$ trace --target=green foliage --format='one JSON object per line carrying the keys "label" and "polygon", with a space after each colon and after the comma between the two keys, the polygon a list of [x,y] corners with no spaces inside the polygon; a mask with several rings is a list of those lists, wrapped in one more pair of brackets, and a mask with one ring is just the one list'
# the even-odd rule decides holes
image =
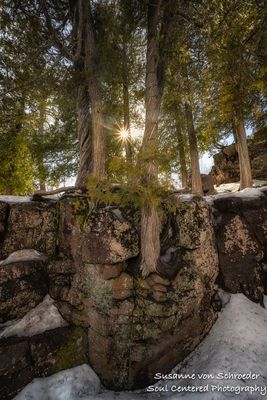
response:
{"label": "green foliage", "polygon": [[[121,180],[119,183],[113,184],[107,179],[105,180],[90,176],[88,180],[88,198],[96,205],[117,205],[121,207],[132,207],[135,209],[144,209],[149,206],[154,205],[160,212],[167,209],[171,212],[174,212],[178,206],[178,202],[174,199],[172,187],[169,181],[160,182],[155,179],[150,179],[146,181],[144,172],[142,168],[137,171],[135,168],[135,174],[130,176],[130,180]],[[122,161],[118,159],[115,168],[119,168]],[[122,163],[125,164],[125,160]]]}
{"label": "green foliage", "polygon": [[[146,19],[147,2],[124,0],[104,0],[91,2],[94,21],[100,69],[99,74],[102,91],[104,126],[107,139],[108,178],[110,182],[117,182],[120,189],[115,191],[108,182],[90,184],[94,196],[108,196],[107,202],[127,201],[121,197],[132,197],[131,202],[139,207],[151,201],[158,206],[162,201],[162,197],[168,193],[172,174],[179,171],[179,146],[176,128],[178,123],[185,140],[187,136],[184,114],[184,103],[189,100],[192,106],[195,126],[200,154],[220,147],[232,133],[233,110],[237,105],[242,109],[246,125],[257,131],[266,125],[266,36],[265,32],[266,6],[263,1],[247,0],[209,0],[187,2],[182,1],[172,29],[171,43],[165,44],[167,49],[162,49],[167,60],[164,92],[159,127],[160,135],[159,142],[140,153],[140,140],[131,140],[132,162],[125,161],[125,143],[119,141],[117,134],[119,129],[124,126],[128,109],[131,128],[138,127],[144,131],[144,113],[146,38],[144,23]],[[39,2],[3,0],[1,48],[2,61],[0,74],[3,99],[1,103],[0,120],[2,128],[0,132],[0,193],[26,194],[42,184],[50,186],[58,186],[77,173],[78,159],[78,147],[76,105],[77,88],[80,77],[74,60],[60,49],[73,50],[72,35],[72,17],[69,2],[47,2],[52,24],[61,47],[46,26],[46,18]],[[144,170],[133,170],[138,158],[142,164],[150,162],[158,163],[160,184],[156,181],[148,185]],[[187,166],[190,167],[187,140],[184,141]],[[123,88],[127,88],[129,97],[125,101]]]}
{"label": "green foliage", "polygon": [[24,136],[13,136],[7,141],[7,135],[5,136],[0,135],[0,158],[1,162],[0,175],[0,194],[13,194],[24,195],[33,191],[33,174],[34,172],[32,166],[31,157]]}
{"label": "green foliage", "polygon": [[0,193],[21,194],[29,193],[41,184],[55,186],[73,174],[77,167],[77,146],[75,145],[76,137],[75,95],[69,96],[70,91],[74,92],[75,87],[70,75],[70,68],[59,61],[59,57],[51,48],[51,44],[44,42],[42,22],[36,15],[34,6],[29,8],[27,4],[23,1],[19,4],[4,0],[3,5],[2,31],[1,42],[1,54],[3,54],[3,62],[1,66],[1,89],[3,93],[0,115],[1,126],[0,137],[1,155],[0,162],[1,180]]}

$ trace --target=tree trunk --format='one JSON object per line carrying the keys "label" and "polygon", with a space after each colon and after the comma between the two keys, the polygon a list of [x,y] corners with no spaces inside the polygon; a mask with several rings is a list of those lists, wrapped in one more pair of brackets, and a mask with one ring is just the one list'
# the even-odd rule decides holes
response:
{"label": "tree trunk", "polygon": [[191,166],[192,178],[191,176],[192,184],[192,193],[197,194],[203,195],[202,183],[201,179],[199,163],[199,156],[197,144],[197,140],[193,120],[193,116],[191,104],[188,102],[186,102],[185,107],[185,111],[187,126],[187,128],[189,143]]}
{"label": "tree trunk", "polygon": [[[157,162],[153,157],[157,146],[158,136],[158,122],[162,93],[159,86],[158,77],[158,62],[159,54],[158,49],[157,26],[159,10],[161,1],[150,2],[148,9],[147,49],[146,70],[146,81],[145,104],[146,111],[145,122],[145,129],[141,151],[141,157],[143,157],[143,152],[146,151],[152,152],[148,160],[142,161],[145,168],[145,172],[144,183],[150,184],[155,179],[157,179],[158,167]],[[156,208],[153,204],[148,204],[142,209],[141,224],[141,270],[144,277],[157,270],[156,269],[160,253],[160,242],[161,220]]]}
{"label": "tree trunk", "polygon": [[90,126],[90,112],[89,107],[90,101],[89,97],[88,88],[85,80],[79,82],[78,88],[77,99],[77,105],[78,127],[79,149],[79,168],[77,177],[76,182],[76,186],[82,188],[86,188],[88,176],[91,170],[92,160],[92,138]]}
{"label": "tree trunk", "polygon": [[39,190],[44,191],[45,193],[46,190],[46,186],[45,181],[44,183],[41,179],[39,182]]}
{"label": "tree trunk", "polygon": [[130,123],[129,99],[129,88],[127,80],[125,79],[123,83],[123,104],[124,124],[124,128],[128,133],[128,137],[125,142],[126,161],[131,162],[132,158],[131,140]]}
{"label": "tree trunk", "polygon": [[[106,172],[106,148],[104,127],[102,109],[102,100],[99,73],[99,66],[95,41],[94,24],[91,7],[91,1],[89,1],[85,11],[86,12],[85,19],[85,71],[88,77],[88,87],[91,104],[92,128],[92,174],[95,176],[100,178],[105,176]],[[84,5],[86,3],[82,0],[78,0]]]}
{"label": "tree trunk", "polygon": [[129,162],[133,161],[132,160],[131,137],[130,128],[130,116],[129,95],[129,87],[128,70],[129,66],[128,59],[126,42],[125,35],[123,37],[123,61],[124,59],[123,68],[123,116],[124,122],[123,120],[125,130],[128,131],[128,138],[125,142],[125,145],[126,159]]}
{"label": "tree trunk", "polygon": [[183,187],[187,187],[188,185],[188,178],[187,171],[185,154],[184,137],[182,131],[181,126],[179,122],[177,122],[176,125],[176,130],[178,142],[179,161],[180,165],[180,175],[182,186]]}
{"label": "tree trunk", "polygon": [[88,81],[85,72],[85,65],[84,61],[85,55],[85,33],[86,17],[85,19],[86,10],[81,4],[80,0],[70,0],[70,6],[72,18],[73,35],[74,51],[74,67],[77,84],[77,98],[76,102],[77,112],[77,127],[79,143],[79,168],[75,185],[80,188],[86,188],[88,176],[92,168],[92,132],[90,128],[90,100],[88,86]]}
{"label": "tree trunk", "polygon": [[243,116],[241,112],[237,112],[234,119],[234,124],[235,128],[234,130],[236,137],[238,155],[239,159],[240,179],[240,190],[248,187],[252,187],[253,185],[252,175],[249,155],[247,142],[247,138],[245,129]]}
{"label": "tree trunk", "polygon": [[[38,136],[43,137],[44,135],[45,124],[46,118],[46,100],[42,99],[39,103],[39,123]],[[46,178],[46,174],[44,173],[45,169],[44,162],[43,154],[41,153],[39,157],[38,155],[37,166],[39,174],[39,189],[42,190],[46,190],[46,182],[45,184]]]}
{"label": "tree trunk", "polygon": [[[102,111],[102,104],[101,91],[99,79],[99,68],[96,49],[93,18],[91,8],[91,3],[83,0],[72,0],[71,5],[73,20],[73,32],[75,48],[74,64],[78,79],[77,111],[78,115],[78,132],[80,152],[80,160],[76,186],[82,187],[86,187],[88,177],[90,173],[98,177],[105,176],[105,138]],[[90,128],[90,122],[92,125],[92,131]]]}

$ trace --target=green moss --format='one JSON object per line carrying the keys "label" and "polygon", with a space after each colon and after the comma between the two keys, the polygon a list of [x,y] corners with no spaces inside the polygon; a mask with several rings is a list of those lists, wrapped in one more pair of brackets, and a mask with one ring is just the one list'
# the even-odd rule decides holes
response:
{"label": "green moss", "polygon": [[76,214],[76,218],[79,226],[81,230],[83,230],[85,223],[89,215],[91,210],[89,206],[89,203],[88,198],[81,198],[74,201],[76,202],[73,203]]}
{"label": "green moss", "polygon": [[75,358],[77,353],[77,341],[83,337],[84,335],[84,330],[80,327],[73,327],[66,337],[65,341],[64,342],[58,351],[56,355],[56,362],[53,369],[53,373],[59,372],[59,371],[73,367]]}

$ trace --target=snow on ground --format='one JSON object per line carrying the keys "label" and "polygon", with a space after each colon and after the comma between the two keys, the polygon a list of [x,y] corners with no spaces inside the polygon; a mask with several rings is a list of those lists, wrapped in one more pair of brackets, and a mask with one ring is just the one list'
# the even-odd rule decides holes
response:
{"label": "snow on ground", "polygon": [[[25,203],[32,202],[32,195],[30,196],[26,196],[0,195],[0,202],[10,203]],[[45,196],[43,197],[46,199],[54,201],[59,199],[62,195],[62,193],[58,193],[60,194],[57,194]]]}
{"label": "snow on ground", "polygon": [[216,195],[211,196],[213,199],[218,198],[236,197],[241,198],[244,200],[247,200],[256,199],[262,196],[264,196],[263,191],[263,189],[267,190],[267,186],[260,188],[246,188],[240,191],[236,192],[224,193],[220,193]]}
{"label": "snow on ground", "polygon": [[[239,191],[240,182],[233,182],[232,183],[228,183],[219,185],[220,186],[215,186],[215,188],[218,193],[237,192]],[[267,182],[262,180],[253,180],[253,187],[258,188],[267,185]]]}
{"label": "snow on ground", "polygon": [[250,200],[259,198],[264,196],[264,191],[267,191],[267,182],[263,181],[254,181],[254,187],[250,188],[246,188],[240,191],[239,190],[239,183],[232,183],[221,185],[214,188],[219,193],[217,194],[204,197],[209,202],[207,203],[213,204],[214,199],[222,198],[235,197],[240,198],[245,201],[249,201]]}
{"label": "snow on ground", "polygon": [[178,197],[180,201],[187,202],[189,202],[195,197],[197,196],[194,194],[188,193],[186,194],[178,194],[178,196],[176,197]]}
{"label": "snow on ground", "polygon": [[16,397],[16,399],[39,400],[67,400],[80,399],[92,394],[98,393],[100,389],[100,380],[92,369],[88,365],[84,364],[83,365],[55,374],[49,378],[35,379],[30,385],[32,390],[23,390],[23,392]]}
{"label": "snow on ground", "polygon": [[0,332],[0,339],[4,337],[15,336],[31,336],[42,333],[47,330],[51,330],[57,328],[67,326],[67,322],[63,319],[50,296],[48,294],[42,302],[33,309],[26,314],[22,319],[11,322],[4,324],[5,328]]}
{"label": "snow on ground", "polygon": [[0,200],[1,202],[12,203],[20,203],[29,202],[31,201],[31,197],[29,196],[20,196],[4,195],[0,195]]}
{"label": "snow on ground", "polygon": [[[151,392],[147,389],[136,392],[113,392],[98,386],[98,378],[89,372],[90,378],[87,379],[84,370],[80,371],[78,367],[57,374],[51,377],[36,379],[23,390],[15,399],[20,400],[125,400],[158,399],[166,398],[170,400],[224,400],[236,398],[243,400],[260,399],[266,397],[267,373],[267,310],[249,300],[242,294],[231,295],[223,293],[223,300],[224,308],[210,332],[198,347],[181,363],[171,373],[191,374],[191,378],[180,377],[180,379],[166,379],[149,388]],[[178,392],[179,387],[184,389],[189,387],[196,388],[203,387],[209,390],[202,393]],[[254,378],[245,375],[237,376],[233,379],[229,376],[222,376],[229,373],[242,374],[255,374]],[[203,373],[211,375],[205,378],[198,375]],[[264,301],[267,307],[267,296]],[[236,390],[235,394],[229,390]],[[253,388],[258,392],[252,392]],[[92,390],[91,395],[88,390]],[[223,392],[219,390],[228,390]]]}

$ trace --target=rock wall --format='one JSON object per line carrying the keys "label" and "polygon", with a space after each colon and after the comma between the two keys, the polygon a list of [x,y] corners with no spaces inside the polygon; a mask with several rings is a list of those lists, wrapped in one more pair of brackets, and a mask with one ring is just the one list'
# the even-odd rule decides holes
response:
{"label": "rock wall", "polygon": [[214,211],[214,215],[216,222],[216,240],[218,248],[220,270],[219,281],[222,288],[232,293],[243,293],[253,301],[262,303],[264,292],[267,293],[266,277],[267,271],[267,187],[260,189],[260,196],[256,197],[247,196],[225,196],[216,198],[213,203]]}
{"label": "rock wall", "polygon": [[[211,175],[213,176],[215,184],[218,185],[226,183],[236,182],[240,180],[239,167],[238,156],[235,145],[233,144],[226,147],[221,151],[213,156],[214,160],[214,165],[212,168]],[[267,140],[262,140],[258,142],[254,140],[249,140],[248,145],[251,163],[252,173],[253,179],[263,180],[267,180]]]}
{"label": "rock wall", "polygon": [[[9,399],[35,376],[44,376],[88,361],[107,387],[115,389],[134,389],[151,383],[156,372],[168,372],[192,350],[208,332],[216,318],[221,303],[217,293],[216,280],[231,292],[243,292],[254,301],[261,301],[264,283],[263,265],[267,258],[266,208],[267,196],[263,189],[261,198],[253,203],[234,200],[222,201],[215,199],[211,208],[201,197],[183,196],[177,197],[177,212],[163,215],[163,227],[161,237],[161,254],[158,271],[143,279],[140,274],[139,241],[140,214],[134,210],[111,207],[95,207],[83,196],[66,196],[57,201],[23,202],[0,199],[0,253],[3,260],[0,264],[0,323],[5,324],[15,318],[21,318],[41,301],[47,293],[55,300],[59,311],[69,326],[29,337],[6,337],[0,340],[0,382],[2,398]],[[12,360],[4,355],[18,353]],[[16,357],[26,361],[18,362]]]}
{"label": "rock wall", "polygon": [[[197,345],[210,328],[216,316],[211,306],[211,302],[214,289],[213,285],[218,271],[218,261],[215,244],[215,239],[208,205],[201,199],[196,198],[190,202],[181,203],[176,215],[172,216],[171,221],[165,221],[166,229],[162,233],[163,254],[162,262],[167,264],[168,258],[175,257],[175,262],[161,275],[154,273],[144,280],[139,273],[139,236],[136,230],[138,216],[112,207],[92,210],[84,220],[80,210],[87,215],[86,207],[75,200],[66,198],[61,203],[60,233],[59,251],[62,256],[71,258],[76,266],[69,288],[62,290],[61,277],[54,279],[51,288],[51,295],[57,299],[60,312],[71,324],[80,325],[88,329],[89,346],[88,350],[90,363],[106,385],[115,389],[130,389],[143,386],[152,381],[155,371],[168,371]],[[53,270],[57,269],[54,265],[49,267]],[[73,245],[77,240],[79,245]]]}

